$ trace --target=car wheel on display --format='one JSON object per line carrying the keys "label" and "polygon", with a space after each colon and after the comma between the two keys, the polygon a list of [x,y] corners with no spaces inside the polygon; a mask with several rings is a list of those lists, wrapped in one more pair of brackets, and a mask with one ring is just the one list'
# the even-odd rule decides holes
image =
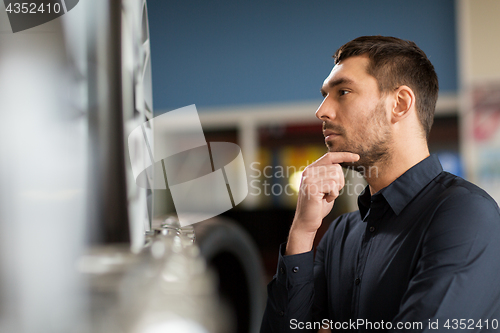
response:
{"label": "car wheel on display", "polygon": [[200,248],[202,255],[210,266],[216,271],[219,279],[219,292],[222,299],[230,309],[235,319],[236,332],[259,332],[260,325],[265,304],[265,292],[263,280],[263,269],[256,245],[245,230],[230,220],[217,217],[210,220],[203,222],[194,225],[196,237],[196,242]]}

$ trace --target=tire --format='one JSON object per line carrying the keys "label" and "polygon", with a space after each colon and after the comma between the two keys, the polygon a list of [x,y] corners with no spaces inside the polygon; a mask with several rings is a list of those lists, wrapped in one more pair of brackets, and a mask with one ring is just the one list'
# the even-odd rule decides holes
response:
{"label": "tire", "polygon": [[235,332],[258,332],[259,330],[265,303],[265,291],[263,279],[263,268],[257,247],[246,231],[230,220],[221,218],[214,218],[195,225],[196,242],[200,248],[202,254],[209,266],[215,270],[219,277],[219,292],[222,299],[226,301],[231,308],[235,318]]}

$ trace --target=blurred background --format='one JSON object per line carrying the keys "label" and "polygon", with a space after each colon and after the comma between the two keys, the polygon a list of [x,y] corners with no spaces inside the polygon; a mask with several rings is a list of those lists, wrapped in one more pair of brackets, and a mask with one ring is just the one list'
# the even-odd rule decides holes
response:
{"label": "blurred background", "polygon": [[[42,25],[13,34],[2,2],[0,9],[0,332],[257,332],[265,298],[265,287],[276,271],[279,244],[285,241],[293,216],[301,170],[326,152],[320,122],[314,114],[321,101],[320,86],[333,67],[332,54],[343,44],[361,35],[388,35],[414,41],[428,55],[438,74],[441,89],[429,142],[430,151],[438,155],[445,170],[474,182],[500,201],[500,44],[497,37],[500,26],[500,4],[497,0],[341,1],[266,0],[248,1],[80,0],[67,14]],[[130,168],[126,137],[133,129],[158,115],[195,103],[207,142],[233,142],[240,146],[245,162],[249,188],[247,199],[215,220],[195,225],[196,250],[191,250],[193,229],[185,230],[164,218],[175,211],[169,190],[140,189],[135,185]],[[347,185],[318,233],[320,237],[337,215],[357,209],[356,198],[364,186],[364,180],[348,171]],[[184,277],[187,284],[176,284]]]}

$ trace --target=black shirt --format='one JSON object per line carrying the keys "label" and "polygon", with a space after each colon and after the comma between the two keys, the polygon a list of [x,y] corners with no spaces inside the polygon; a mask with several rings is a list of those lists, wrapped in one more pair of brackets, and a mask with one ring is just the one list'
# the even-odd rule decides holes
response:
{"label": "black shirt", "polygon": [[436,156],[430,156],[411,168],[391,184],[371,197],[368,186],[358,198],[359,210],[341,216],[332,223],[320,242],[314,260],[312,251],[288,256],[284,255],[285,244],[281,244],[277,274],[268,286],[268,301],[262,325],[261,332],[285,332],[318,327],[364,332],[388,330],[410,332],[430,331],[435,332],[450,332],[465,327],[467,332],[500,331],[500,212],[497,204],[488,194],[476,186],[443,170]]}

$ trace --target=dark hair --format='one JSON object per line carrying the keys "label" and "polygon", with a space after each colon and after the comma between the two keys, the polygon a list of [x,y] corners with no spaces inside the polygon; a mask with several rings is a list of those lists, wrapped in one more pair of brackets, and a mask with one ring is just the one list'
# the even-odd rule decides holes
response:
{"label": "dark hair", "polygon": [[433,66],[423,51],[413,42],[393,37],[377,36],[361,36],[341,46],[333,56],[336,64],[352,56],[366,55],[371,60],[366,72],[376,78],[381,93],[389,92],[402,85],[406,85],[414,91],[416,98],[416,110],[427,139],[433,122],[439,87],[438,79]]}

